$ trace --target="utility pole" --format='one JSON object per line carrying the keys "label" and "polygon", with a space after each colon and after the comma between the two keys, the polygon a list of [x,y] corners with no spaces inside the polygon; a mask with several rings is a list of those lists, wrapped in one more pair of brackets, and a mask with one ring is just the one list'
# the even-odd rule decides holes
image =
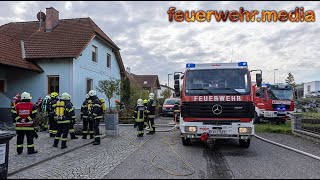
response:
{"label": "utility pole", "polygon": [[168,88],[169,86],[169,76],[173,74],[168,74]]}
{"label": "utility pole", "polygon": [[275,71],[279,69],[274,69],[274,85],[275,83]]}

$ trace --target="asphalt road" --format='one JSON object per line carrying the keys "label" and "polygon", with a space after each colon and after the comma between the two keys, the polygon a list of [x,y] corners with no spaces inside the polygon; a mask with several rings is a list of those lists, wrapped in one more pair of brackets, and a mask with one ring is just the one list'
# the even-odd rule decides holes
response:
{"label": "asphalt road", "polygon": [[[149,179],[153,178],[170,179],[182,178],[195,179],[223,179],[240,178],[251,179],[256,178],[260,179],[287,178],[293,179],[302,178],[320,178],[320,161],[311,158],[282,148],[265,142],[253,137],[250,147],[247,149],[241,148],[236,140],[224,141],[218,142],[215,147],[211,148],[204,147],[203,143],[192,141],[192,146],[183,146],[178,131],[163,133],[157,133],[146,143],[104,177],[108,179],[117,178],[135,178]],[[171,123],[169,118],[161,118],[157,123]],[[183,159],[183,161],[173,152],[176,151]],[[155,168],[155,166],[159,167],[164,169]],[[183,162],[184,160],[189,166]]]}
{"label": "asphalt road", "polygon": [[[247,149],[241,148],[236,140],[224,141],[220,141],[212,148],[207,147],[199,141],[192,141],[192,146],[183,146],[180,137],[180,131],[176,130],[168,132],[157,132],[154,136],[146,135],[142,138],[137,138],[135,129],[131,126],[121,126],[117,137],[109,137],[102,140],[100,146],[93,146],[89,145],[32,167],[26,170],[9,177],[11,179],[36,179],[40,178],[65,179],[85,179],[89,178],[110,179],[217,179],[273,179],[277,178],[296,179],[320,179],[320,161],[314,159],[265,142],[255,138],[252,139],[251,146]],[[279,143],[285,144],[319,156],[320,145],[309,140],[293,136],[276,134],[258,134],[262,137],[273,140]],[[29,165],[34,163],[38,160],[62,150],[51,148],[52,140],[48,141],[47,134],[39,138],[41,142],[42,151],[35,156],[22,155],[24,156],[10,156],[11,167],[16,166]],[[155,124],[173,124],[172,118],[157,118]],[[68,142],[71,148],[82,143],[82,139],[71,141]],[[167,130],[171,127],[160,127],[156,129]]]}

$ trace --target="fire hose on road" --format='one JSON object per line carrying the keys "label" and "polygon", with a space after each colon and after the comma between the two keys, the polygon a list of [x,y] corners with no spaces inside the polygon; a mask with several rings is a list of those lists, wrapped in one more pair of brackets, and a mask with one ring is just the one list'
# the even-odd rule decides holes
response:
{"label": "fire hose on road", "polygon": [[253,135],[257,138],[263,141],[273,144],[278,146],[289,150],[292,151],[302,154],[315,159],[318,160],[320,160],[320,157],[318,156],[316,156],[312,154],[299,150],[285,145],[278,143],[272,141],[261,137],[257,135]]}

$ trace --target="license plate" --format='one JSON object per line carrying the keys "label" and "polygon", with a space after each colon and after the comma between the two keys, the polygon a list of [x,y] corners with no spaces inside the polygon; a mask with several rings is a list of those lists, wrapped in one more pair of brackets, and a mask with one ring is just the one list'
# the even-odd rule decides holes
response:
{"label": "license plate", "polygon": [[278,114],[286,114],[286,112],[278,112]]}
{"label": "license plate", "polygon": [[214,130],[209,130],[209,134],[226,134],[226,130],[216,129],[212,129]]}

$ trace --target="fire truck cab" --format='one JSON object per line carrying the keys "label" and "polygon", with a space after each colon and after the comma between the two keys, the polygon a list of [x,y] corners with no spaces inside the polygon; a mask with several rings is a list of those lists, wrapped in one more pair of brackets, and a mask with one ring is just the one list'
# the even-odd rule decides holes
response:
{"label": "fire truck cab", "polygon": [[289,85],[285,84],[274,84],[276,85],[268,84],[262,84],[262,88],[254,87],[256,93],[254,97],[255,108],[255,112],[254,123],[258,123],[263,120],[279,123],[284,123],[290,116],[290,115],[294,110],[293,88]]}
{"label": "fire truck cab", "polygon": [[[247,62],[241,62],[237,63],[216,63],[194,64],[192,63],[186,64],[186,68],[184,73],[175,73],[174,77],[175,81],[175,91],[176,95],[181,97],[180,108],[181,106],[180,121],[180,128],[182,141],[183,145],[189,145],[191,139],[198,139],[208,143],[213,142],[217,139],[239,139],[240,146],[247,148],[249,147],[251,138],[254,134],[254,128],[253,121],[255,109],[253,101],[254,90],[252,89],[250,72],[248,68]],[[256,76],[258,86],[262,81],[261,74]],[[180,91],[180,74],[184,74],[181,79],[182,85]]]}

